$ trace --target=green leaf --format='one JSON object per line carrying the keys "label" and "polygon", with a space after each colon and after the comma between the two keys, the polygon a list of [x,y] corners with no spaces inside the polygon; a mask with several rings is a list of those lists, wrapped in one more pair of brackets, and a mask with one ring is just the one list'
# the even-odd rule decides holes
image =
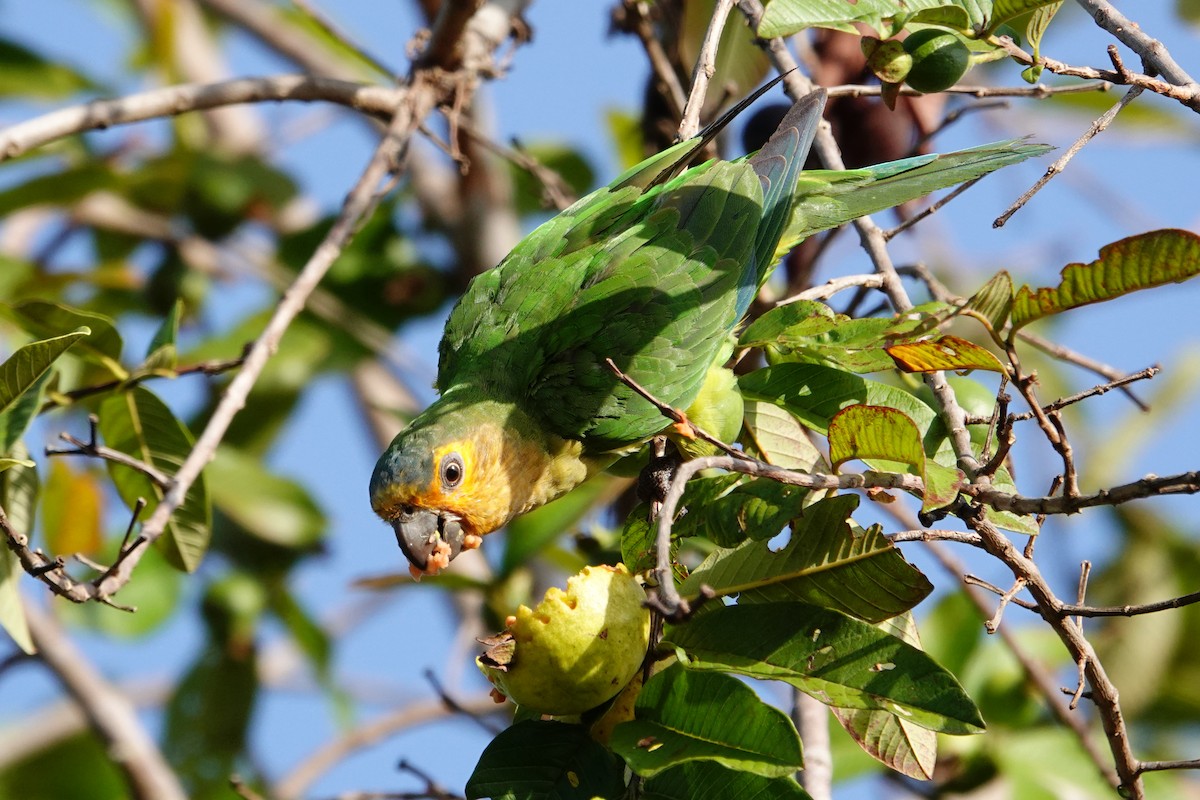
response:
{"label": "green leaf", "polygon": [[663,642],[674,648],[689,669],[730,671],[761,679],[785,681],[829,705],[846,708],[877,709],[899,714],[914,724],[940,732],[955,734],[979,733],[984,728],[978,710],[955,678],[919,649],[871,625],[830,610],[796,602],[724,606],[696,617],[692,622],[668,627]]}
{"label": "green leaf", "polygon": [[25,755],[15,760],[8,760],[0,770],[0,797],[24,800],[61,800],[65,798],[86,798],[97,800],[125,800],[129,797],[127,780],[116,764],[110,749],[89,729],[81,728],[60,738],[54,738],[43,747],[35,750],[24,749]]}
{"label": "green leaf", "polygon": [[183,304],[181,300],[177,300],[157,331],[148,347],[145,359],[140,369],[149,372],[157,372],[161,371],[170,374],[174,373],[178,363],[176,341],[178,336],[179,320],[182,312]]}
{"label": "green leaf", "polygon": [[47,175],[39,175],[0,192],[0,218],[33,206],[48,205],[61,207],[67,206],[96,191],[114,188],[119,179],[108,165],[91,161],[76,166],[66,167]]}
{"label": "green leaf", "polygon": [[742,333],[738,343],[739,347],[763,347],[768,345],[796,343],[830,330],[839,319],[851,319],[843,315],[838,315],[825,304],[815,301],[801,300],[772,308],[752,322]]}
{"label": "green leaf", "polygon": [[[823,27],[857,34],[854,23],[866,24],[885,37],[893,33],[895,26],[910,18],[914,21],[945,26],[963,30],[981,28],[991,15],[992,0],[861,0],[851,3],[840,0],[773,0],[768,3],[758,29],[758,34],[762,39],[790,35],[811,27]],[[892,21],[893,25],[885,26],[884,21]]]}
{"label": "green leaf", "polygon": [[[191,433],[155,395],[142,386],[105,398],[99,409],[99,431],[108,446],[146,462],[168,475],[174,475],[190,453],[193,443]],[[203,474],[192,485],[183,503],[172,516],[158,542],[169,562],[178,569],[190,572],[196,569],[206,552],[211,534],[211,506]],[[127,466],[106,462],[119,495],[131,510],[141,497],[148,502],[143,517],[148,519],[163,496],[163,490],[143,474]]]}
{"label": "green leaf", "polygon": [[[583,195],[595,184],[595,175],[587,160],[576,150],[561,144],[549,142],[522,142],[521,151],[531,157],[538,164],[561,177],[571,191],[578,197]],[[546,210],[545,189],[540,179],[529,170],[513,165],[512,170],[517,212],[522,215],[542,213]]]}
{"label": "green leaf", "polygon": [[676,521],[672,533],[679,538],[702,536],[722,547],[733,547],[748,538],[759,540],[771,538],[780,532],[800,511],[810,490],[766,479],[749,479],[739,476],[721,476],[721,479],[704,479],[690,482],[682,504],[692,512]]}
{"label": "green leaf", "polygon": [[2,449],[0,453],[8,453],[13,444],[21,436],[40,405],[35,405],[27,400],[39,401],[44,387],[43,380],[53,364],[63,353],[90,333],[89,328],[83,327],[64,335],[29,343],[16,350],[0,367],[0,415],[4,415]]}
{"label": "green leaf", "polygon": [[745,397],[779,405],[795,415],[802,423],[820,433],[825,433],[832,418],[845,407],[857,404],[888,407],[901,411],[913,421],[922,433],[927,432],[934,423],[936,415],[933,409],[907,392],[843,371],[820,365],[787,363],[764,368],[741,377],[739,385]]}
{"label": "green leaf", "polygon": [[969,299],[963,310],[974,314],[986,321],[992,332],[1001,331],[1011,315],[1014,295],[1014,289],[1010,275],[1005,271],[1000,271]]}
{"label": "green leaf", "polygon": [[57,60],[49,60],[11,39],[5,37],[0,39],[0,96],[37,97],[51,99],[61,99],[78,92],[100,88],[84,74]]}
{"label": "green leaf", "polygon": [[618,800],[624,792],[623,766],[613,754],[592,740],[585,727],[554,721],[524,720],[503,731],[486,747],[466,785],[465,794],[471,800],[487,797],[493,800],[592,800],[599,798]]}
{"label": "green leaf", "polygon": [[228,797],[228,780],[241,764],[258,689],[255,648],[234,649],[217,642],[210,642],[179,683],[176,692],[167,705],[163,751],[173,768],[177,771],[191,798],[205,800]]}
{"label": "green leaf", "polygon": [[1023,285],[1014,298],[1011,327],[1014,331],[1038,319],[1089,304],[1113,299],[1138,290],[1184,281],[1200,273],[1200,237],[1189,231],[1166,229],[1133,236],[1101,247],[1099,259],[1087,264],[1075,263],[1067,265],[1061,272],[1062,281],[1058,286],[1033,289]]}
{"label": "green leaf", "polygon": [[[32,534],[39,488],[38,472],[31,466],[16,465],[0,473],[0,505],[6,513],[12,530],[29,538]],[[17,557],[5,543],[0,543],[0,627],[4,628],[22,651],[32,654],[35,650],[24,613],[19,588],[20,577],[25,573]],[[24,448],[18,444],[12,452],[19,458],[26,455]]]}
{"label": "green leaf", "polygon": [[103,367],[117,379],[123,379],[129,376],[120,362],[123,345],[122,339],[111,319],[102,315],[83,311],[63,305],[36,300],[31,300],[16,305],[12,309],[19,324],[34,335],[60,337],[67,331],[78,332],[85,329],[91,332],[85,341],[80,343],[78,350],[84,358]]}
{"label": "green leaf", "polygon": [[[1047,25],[1062,4],[1062,0],[993,0],[991,19],[987,27],[987,31],[993,31],[1004,23],[1030,11],[1034,12],[1030,26],[1025,30],[1036,55],[1038,44]],[[1045,17],[1044,21],[1039,21],[1035,33],[1033,22],[1038,16],[1040,11]]]}
{"label": "green leaf", "polygon": [[[916,780],[931,780],[937,754],[937,733],[917,726],[902,717],[886,711],[855,709],[844,709],[833,707],[830,711],[864,752],[898,772]],[[882,623],[879,627],[917,648],[921,648],[921,642],[911,611]]]}
{"label": "green leaf", "polygon": [[226,515],[253,536],[281,547],[296,549],[310,549],[321,539],[328,527],[325,515],[306,489],[295,481],[268,471],[261,461],[234,447],[222,445],[205,471],[205,477],[212,502]]}
{"label": "green leaf", "polygon": [[[1036,60],[1040,55],[1040,44],[1047,28],[1051,21],[1060,9],[1062,5],[1062,0],[1049,0],[1038,4],[1036,9],[1031,13],[1025,31],[1026,37],[1032,50],[1032,54]],[[1001,3],[997,3],[997,11],[999,11]],[[1012,0],[1003,0],[1006,4]]]}
{"label": "green leaf", "polygon": [[699,761],[682,764],[645,781],[641,797],[645,800],[723,800],[727,798],[743,798],[755,800],[811,800],[810,796],[791,778],[768,779],[758,775],[726,769],[713,761]]}
{"label": "green leaf", "polygon": [[[1036,536],[1041,532],[1034,515],[1023,515],[995,509],[984,504],[983,509],[983,516],[994,525],[1003,529],[1031,536]],[[1006,468],[1000,467],[993,477],[992,484],[994,488],[1009,494],[1017,494],[1018,490],[1010,474]]]}
{"label": "green leaf", "polygon": [[878,622],[910,609],[932,592],[932,585],[882,534],[878,526],[856,531],[847,522],[860,501],[856,495],[844,495],[822,500],[804,509],[792,524],[790,540],[780,551],[772,551],[767,541],[749,541],[736,548],[714,551],[680,587],[682,594],[696,594],[702,584],[707,585],[719,595],[739,595],[739,603],[798,600],[828,608],[871,622]]}
{"label": "green leaf", "polygon": [[[0,454],[10,454],[24,435],[32,421],[41,410],[47,387],[55,373],[51,368],[45,372],[10,405],[0,413]],[[4,367],[0,365],[0,374],[4,372]]]}
{"label": "green leaf", "polygon": [[940,508],[952,503],[966,482],[965,474],[955,468],[946,467],[925,456],[920,433],[914,423],[901,412],[891,408],[855,404],[844,409],[831,420],[829,426],[830,459],[835,470],[848,460],[859,459],[890,472],[904,472],[906,467],[922,477],[925,485],[923,504],[925,510]]}
{"label": "green leaf", "polygon": [[647,778],[686,761],[711,760],[730,768],[771,778],[788,776],[803,767],[800,741],[793,724],[785,714],[767,704],[748,686],[735,678],[717,673],[689,672],[677,663],[647,681],[635,703],[635,720],[618,725],[613,732],[611,747],[638,774]]}
{"label": "green leaf", "polygon": [[791,414],[777,405],[756,400],[745,402],[744,412],[746,433],[759,457],[771,464],[787,469],[806,471],[824,471],[824,456],[809,438],[807,429]]}
{"label": "green leaf", "polygon": [[[656,530],[649,522],[649,504],[641,503],[627,515],[621,534],[621,547],[622,561],[633,574],[653,567],[656,562],[655,552]],[[672,562],[678,547],[677,538],[672,536]]]}
{"label": "green leaf", "polygon": [[333,644],[329,635],[299,602],[286,586],[281,584],[270,589],[268,600],[270,609],[284,626],[299,649],[308,659],[321,683],[328,689],[333,689],[331,668],[333,652]]}
{"label": "green leaf", "polygon": [[943,335],[931,339],[899,343],[886,348],[887,353],[901,370],[912,373],[917,372],[951,371],[979,369],[1004,373],[1006,369],[996,356],[985,348],[955,336]]}
{"label": "green leaf", "polygon": [[837,720],[866,753],[892,769],[915,780],[924,781],[932,780],[937,751],[937,735],[934,731],[920,727],[892,713],[878,710],[846,709],[832,707],[831,711]]}

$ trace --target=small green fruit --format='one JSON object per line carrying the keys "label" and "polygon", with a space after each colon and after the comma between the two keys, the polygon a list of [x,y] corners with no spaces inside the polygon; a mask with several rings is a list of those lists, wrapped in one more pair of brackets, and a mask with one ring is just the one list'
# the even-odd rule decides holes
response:
{"label": "small green fruit", "polygon": [[907,52],[903,44],[896,40],[888,40],[880,43],[867,58],[867,66],[883,83],[898,83],[904,80],[912,68],[914,61],[913,56]]}
{"label": "small green fruit", "polygon": [[544,714],[563,715],[579,714],[606,702],[628,684],[641,666],[649,642],[650,616],[644,605],[645,591],[622,565],[586,567],[568,580],[566,592],[552,586],[536,609],[520,606],[515,616],[509,618],[507,630],[488,641],[489,650],[475,660],[479,668],[497,689],[519,705]]}
{"label": "small green fruit", "polygon": [[904,81],[916,91],[924,93],[940,92],[954,85],[965,73],[970,65],[970,51],[960,37],[946,30],[930,28],[914,32],[903,41],[904,49],[913,57],[913,64]]}

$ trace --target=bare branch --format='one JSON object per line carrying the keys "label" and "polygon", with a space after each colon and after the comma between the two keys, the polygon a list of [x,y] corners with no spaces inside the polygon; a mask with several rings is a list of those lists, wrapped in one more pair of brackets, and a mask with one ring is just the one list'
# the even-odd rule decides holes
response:
{"label": "bare branch", "polygon": [[[1120,780],[1110,762],[1097,744],[1085,719],[1080,715],[1071,713],[1058,692],[1054,677],[1040,662],[1029,654],[1014,633],[1011,626],[1004,626],[998,630],[997,635],[1020,664],[1030,684],[1041,696],[1052,714],[1064,727],[1073,733],[1101,775],[1114,789],[1119,787]],[[984,620],[988,617],[989,607],[986,598],[972,588],[971,584],[982,585],[998,594],[1003,593],[1000,589],[984,582],[969,581],[961,563],[939,544],[931,543],[927,548],[949,573],[963,582],[963,592]],[[1012,603],[1025,606],[1027,602],[1015,597]]]}
{"label": "bare branch", "polygon": [[1113,506],[1139,499],[1168,494],[1194,494],[1200,492],[1200,472],[1194,471],[1165,477],[1149,475],[1140,480],[1106,489],[1088,495],[1030,497],[1008,494],[989,486],[973,484],[963,488],[962,493],[999,510],[1010,511],[1019,514],[1036,514],[1059,515],[1076,513],[1086,508],[1105,505]]}
{"label": "bare branch", "polygon": [[1007,210],[994,220],[993,227],[1000,228],[1054,177],[1065,169],[1067,165],[1082,148],[1113,122],[1119,112],[1142,93],[1144,87],[1134,86],[1127,91],[1117,103],[1094,121],[1084,134],[1080,136],[1064,154],[1048,167],[1042,177],[1028,190],[1017,199]]}
{"label": "bare branch", "polygon": [[832,278],[822,285],[812,287],[790,297],[777,301],[776,306],[784,305],[802,300],[818,300],[823,301],[846,289],[858,287],[876,289],[883,287],[883,278],[877,274],[863,274]]}
{"label": "bare branch", "polygon": [[1114,71],[1070,65],[1054,59],[1041,56],[1035,57],[1022,49],[1005,36],[988,39],[1020,63],[1033,66],[1041,66],[1052,73],[1088,79],[1105,81],[1112,84],[1127,85],[1156,93],[1174,99],[1195,110],[1200,110],[1200,87],[1193,83],[1178,85],[1142,74],[1128,71]]}
{"label": "bare branch", "polygon": [[[305,796],[312,784],[326,772],[344,759],[401,731],[443,718],[457,712],[449,708],[440,699],[408,704],[399,710],[351,730],[312,753],[274,786],[271,796],[277,800],[297,800]],[[481,695],[459,702],[459,709],[474,716],[486,714],[500,709],[490,695]]]}
{"label": "bare branch", "polygon": [[[1050,413],[1061,409],[1090,397],[1102,395],[1115,388],[1119,388],[1138,381],[1151,379],[1161,372],[1161,366],[1153,365],[1144,369],[1066,397],[1054,401],[1042,407],[1043,412]],[[1009,415],[1007,419],[1011,422],[1031,420],[1034,416],[1033,412],[1023,412],[1018,414]],[[990,418],[968,417],[968,424],[980,424],[988,422]]]}
{"label": "bare branch", "polygon": [[1056,597],[1035,563],[1017,550],[1009,539],[980,515],[964,517],[968,526],[980,534],[986,551],[1004,563],[1016,578],[1022,579],[1037,604],[1043,619],[1053,628],[1075,662],[1082,665],[1087,682],[1091,687],[1091,700],[1096,708],[1106,734],[1123,793],[1130,798],[1145,798],[1144,787],[1139,777],[1138,763],[1132,752],[1129,734],[1119,703],[1117,690],[1101,664],[1092,646],[1074,620],[1061,614],[1062,603]]}
{"label": "bare branch", "polygon": [[1098,25],[1138,54],[1145,65],[1177,86],[1191,91],[1192,97],[1187,103],[1193,110],[1200,111],[1200,87],[1194,79],[1176,63],[1164,45],[1146,33],[1141,26],[1127,18],[1107,0],[1077,0],[1078,4],[1090,14]]}
{"label": "bare branch", "polygon": [[681,141],[693,138],[700,131],[700,113],[704,105],[707,89],[715,70],[717,47],[730,12],[734,4],[734,0],[716,0],[711,19],[701,46],[692,77],[692,85],[682,112],[682,118],[678,129],[677,140]]}
{"label": "bare branch", "polygon": [[0,161],[13,158],[52,141],[83,132],[235,104],[286,100],[332,102],[375,116],[389,117],[397,109],[404,95],[404,90],[353,83],[339,80],[290,75],[238,79],[208,84],[189,84],[152,90],[109,100],[99,100],[54,111],[0,131]]}
{"label": "bare branch", "polygon": [[686,104],[686,95],[669,57],[655,34],[650,18],[650,6],[643,0],[624,0],[614,10],[614,22],[620,30],[634,33],[641,42],[649,60],[655,77],[665,90],[663,94],[670,106],[673,115],[681,118]]}
{"label": "bare branch", "polygon": [[26,609],[31,634],[41,660],[53,673],[84,712],[92,729],[105,741],[106,751],[123,773],[132,794],[138,800],[186,800],[186,795],[177,778],[141,723],[133,706],[119,691],[105,680],[68,638],[54,619],[33,604],[27,604]]}

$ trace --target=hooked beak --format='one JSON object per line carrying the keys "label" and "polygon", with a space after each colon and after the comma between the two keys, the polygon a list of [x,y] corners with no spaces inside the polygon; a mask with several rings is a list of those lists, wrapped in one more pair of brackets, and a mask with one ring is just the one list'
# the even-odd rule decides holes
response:
{"label": "hooked beak", "polygon": [[455,517],[420,508],[405,507],[398,516],[391,521],[399,546],[412,565],[422,573],[435,574],[459,554],[463,545],[464,533],[459,522]]}

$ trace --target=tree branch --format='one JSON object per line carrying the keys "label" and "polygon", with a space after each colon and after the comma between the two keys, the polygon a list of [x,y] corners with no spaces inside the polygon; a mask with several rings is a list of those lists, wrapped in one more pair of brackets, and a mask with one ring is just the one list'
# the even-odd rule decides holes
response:
{"label": "tree branch", "polygon": [[85,714],[91,727],[104,741],[106,751],[124,775],[133,796],[139,800],[188,800],[177,778],[139,720],[132,704],[114,687],[106,681],[67,637],[55,620],[35,605],[27,604],[25,611],[39,658],[53,672],[67,692],[73,697]]}
{"label": "tree branch", "polygon": [[60,109],[9,127],[0,132],[0,162],[19,156],[35,148],[64,137],[88,131],[235,104],[286,100],[310,102],[325,101],[341,105],[378,117],[390,117],[399,107],[405,90],[349,82],[340,80],[292,75],[280,75],[238,79],[207,84],[188,84],[152,90],[109,100],[100,100]]}

